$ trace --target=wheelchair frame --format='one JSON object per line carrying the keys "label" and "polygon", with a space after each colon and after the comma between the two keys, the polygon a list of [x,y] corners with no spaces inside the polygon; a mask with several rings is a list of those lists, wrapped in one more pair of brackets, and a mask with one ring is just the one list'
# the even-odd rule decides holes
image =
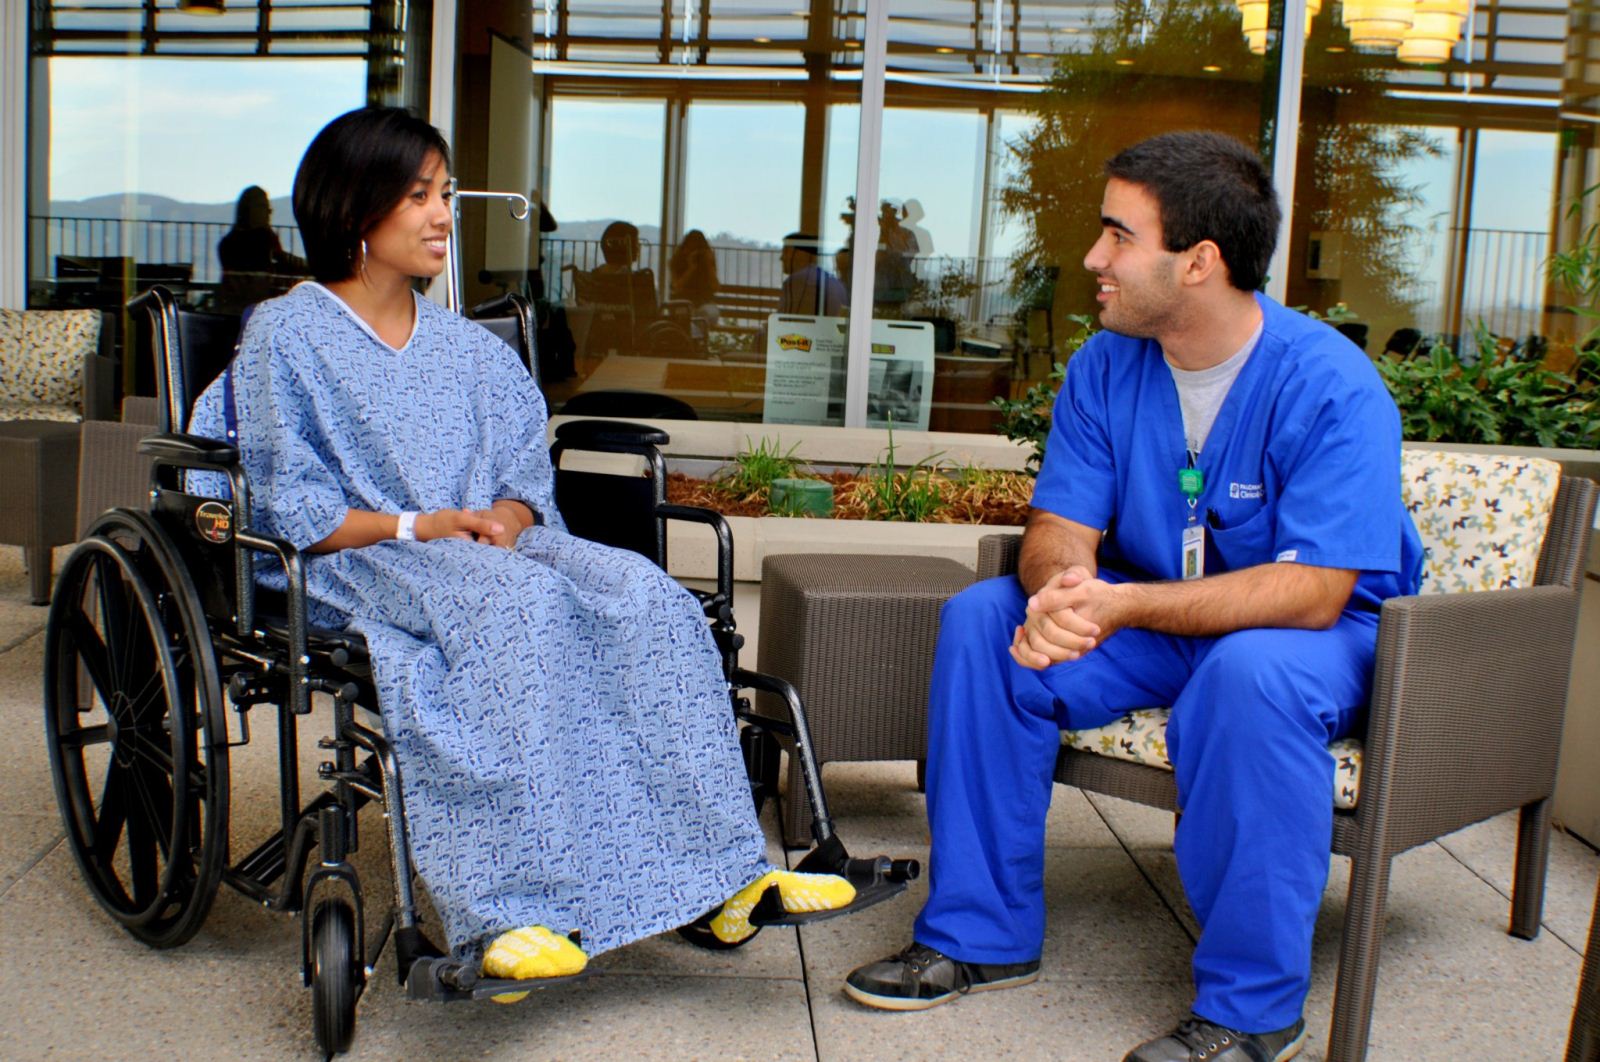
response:
{"label": "wheelchair frame", "polygon": [[[400,984],[410,998],[449,1002],[542,988],[573,978],[515,981],[480,977],[476,963],[451,958],[424,935],[417,910],[400,767],[384,734],[360,722],[355,709],[379,710],[362,638],[307,626],[304,562],[293,544],[256,533],[250,525],[249,484],[232,445],[176,432],[191,400],[182,362],[180,310],[159,287],[129,304],[148,313],[156,332],[163,429],[139,447],[153,459],[149,512],[115,508],[100,515],[62,569],[47,621],[44,703],[52,773],[70,847],[94,898],[128,931],[154,948],[181,946],[198,930],[223,883],[272,910],[302,914],[302,977],[313,992],[313,1032],[326,1055],[347,1050],[354,1031],[354,1009],[391,934]],[[630,478],[647,528],[627,545],[665,566],[668,519],[710,525],[719,544],[716,590],[696,591],[722,661],[756,809],[777,792],[779,733],[792,738],[812,807],[815,844],[796,869],[846,875],[858,889],[854,903],[836,911],[788,915],[774,886],[763,895],[750,918],[755,925],[795,925],[851,913],[897,895],[919,872],[917,861],[851,857],[833,828],[799,696],[787,682],[740,668],[733,610],[732,538],[718,513],[665,503],[664,431],[624,422],[578,421],[561,425],[552,450],[560,498],[580,499],[595,473],[561,471],[561,456],[573,449],[631,455],[643,461],[650,475]],[[236,862],[229,860],[228,749],[250,742],[250,711],[263,703],[277,706],[280,828]],[[395,896],[369,962],[364,890],[348,856],[359,848],[358,812],[370,799],[384,802]],[[331,696],[333,727],[317,744],[332,755],[317,768],[325,790],[302,801],[298,737],[314,692]],[[233,486],[231,503],[186,493],[182,478],[189,470],[222,473]],[[531,341],[528,308],[512,297],[511,316],[487,324],[514,346]],[[287,576],[284,596],[255,586],[255,554],[273,557]],[[788,721],[755,714],[746,690],[773,692],[789,707]],[[678,931],[693,944],[729,948],[708,929],[712,911]],[[98,808],[85,755],[102,744],[108,762]],[[609,489],[608,523],[615,523],[614,485]],[[227,718],[229,705],[238,719],[234,741]],[[586,519],[573,513],[574,534]]]}

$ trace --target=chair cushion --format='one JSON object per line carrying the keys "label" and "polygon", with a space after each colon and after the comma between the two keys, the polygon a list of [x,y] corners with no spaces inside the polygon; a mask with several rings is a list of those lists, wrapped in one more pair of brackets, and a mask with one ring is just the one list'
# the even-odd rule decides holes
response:
{"label": "chair cushion", "polygon": [[1404,497],[1425,549],[1425,568],[1419,593],[1427,594],[1511,588],[1532,585],[1561,474],[1560,464],[1547,459],[1407,449],[1402,456],[1402,484]]}
{"label": "chair cushion", "polygon": [[[1093,729],[1063,732],[1063,745],[1076,749],[1170,771],[1172,767],[1167,752],[1166,732],[1170,711],[1167,707],[1135,711],[1107,725]],[[1332,797],[1335,808],[1348,810],[1356,807],[1361,773],[1362,743],[1356,738],[1344,738],[1330,744],[1327,748],[1335,763],[1334,783]]]}
{"label": "chair cushion", "polygon": [[0,412],[7,419],[62,419],[62,410],[70,411],[67,419],[80,420],[85,360],[97,351],[101,321],[99,310],[0,310]]}
{"label": "chair cushion", "polygon": [[82,418],[78,404],[64,405],[50,405],[31,400],[18,400],[0,396],[0,421],[37,420],[59,422],[79,422]]}

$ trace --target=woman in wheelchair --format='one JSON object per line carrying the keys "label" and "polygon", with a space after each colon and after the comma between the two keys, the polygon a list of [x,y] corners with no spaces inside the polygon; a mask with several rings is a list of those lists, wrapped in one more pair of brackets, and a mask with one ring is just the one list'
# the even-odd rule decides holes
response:
{"label": "woman in wheelchair", "polygon": [[384,722],[402,769],[413,856],[458,958],[481,955],[485,976],[524,979],[572,974],[595,953],[688,923],[721,905],[710,929],[729,944],[754,932],[748,913],[774,883],[787,911],[817,911],[849,905],[856,891],[843,877],[773,870],[753,810],[719,658],[697,601],[645,558],[568,535],[555,505],[543,400],[512,350],[482,328],[417,295],[413,282],[443,271],[451,222],[448,148],[436,129],[398,109],[363,109],[337,118],[316,136],[299,166],[292,199],[315,280],[258,306],[247,322],[234,363],[198,400],[189,432],[221,439],[231,428],[251,486],[253,526],[311,553],[304,570],[312,624],[359,632],[366,639]]}

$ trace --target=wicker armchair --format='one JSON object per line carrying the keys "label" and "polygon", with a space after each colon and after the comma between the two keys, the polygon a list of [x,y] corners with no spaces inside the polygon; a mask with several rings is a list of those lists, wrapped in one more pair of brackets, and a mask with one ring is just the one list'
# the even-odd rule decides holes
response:
{"label": "wicker armchair", "polygon": [[[1585,479],[1562,477],[1540,548],[1533,585],[1481,592],[1441,593],[1391,599],[1383,605],[1369,719],[1360,760],[1359,795],[1352,810],[1336,809],[1332,852],[1352,858],[1352,868],[1327,1058],[1331,1062],[1360,1062],[1366,1057],[1391,861],[1396,854],[1512,808],[1521,812],[1509,933],[1531,940],[1540,928],[1549,839],[1550,814],[1577,621],[1579,594],[1596,501],[1597,484]],[[1054,776],[1057,782],[1175,811],[1177,789],[1172,771],[1063,745]],[[980,542],[979,579],[1015,572],[1021,536],[988,536]]]}
{"label": "wicker armchair", "polygon": [[91,422],[110,413],[116,369],[112,318],[96,310],[0,310],[0,544],[22,546],[29,575],[30,600],[44,605],[50,594],[52,548],[74,540],[73,486],[79,455],[79,422]]}

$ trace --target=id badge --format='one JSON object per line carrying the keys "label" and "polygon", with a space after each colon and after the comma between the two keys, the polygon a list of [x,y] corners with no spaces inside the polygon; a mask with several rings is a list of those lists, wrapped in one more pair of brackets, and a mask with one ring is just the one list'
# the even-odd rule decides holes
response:
{"label": "id badge", "polygon": [[1205,526],[1196,522],[1185,527],[1182,533],[1182,578],[1186,580],[1202,578],[1204,574]]}

